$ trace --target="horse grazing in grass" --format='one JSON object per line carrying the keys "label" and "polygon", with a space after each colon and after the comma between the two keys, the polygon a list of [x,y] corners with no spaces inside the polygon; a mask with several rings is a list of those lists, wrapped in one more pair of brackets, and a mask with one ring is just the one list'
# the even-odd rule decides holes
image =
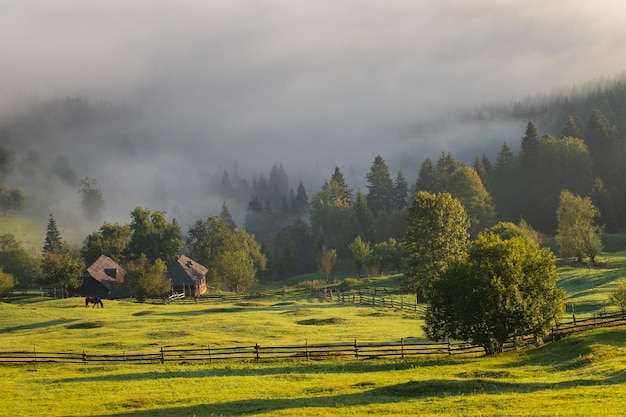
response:
{"label": "horse grazing in grass", "polygon": [[103,308],[103,304],[102,300],[98,297],[86,297],[85,302],[85,307],[89,307],[88,306],[91,302],[93,305],[93,307],[95,307],[99,304],[101,308]]}

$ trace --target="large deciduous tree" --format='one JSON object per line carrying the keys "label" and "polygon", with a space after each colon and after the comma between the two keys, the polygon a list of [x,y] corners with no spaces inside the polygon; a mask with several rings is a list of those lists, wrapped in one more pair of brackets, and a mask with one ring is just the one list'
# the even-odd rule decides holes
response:
{"label": "large deciduous tree", "polygon": [[84,268],[84,263],[77,257],[68,251],[62,252],[44,252],[41,261],[41,267],[43,275],[43,280],[46,284],[61,288],[62,297],[66,295],[68,290],[79,287],[81,283],[81,278]]}
{"label": "large deciduous tree", "polygon": [[582,262],[583,258],[588,257],[590,264],[593,264],[595,257],[601,249],[602,245],[598,234],[602,231],[601,227],[595,224],[595,220],[600,214],[598,210],[593,204],[589,197],[582,197],[573,194],[567,190],[563,190],[560,195],[559,206],[556,213],[558,222],[556,240],[559,250],[561,256],[566,257],[572,256],[577,258],[577,262]]}
{"label": "large deciduous tree", "polygon": [[451,195],[462,203],[468,216],[470,227],[469,231],[472,236],[476,236],[482,230],[495,224],[496,214],[491,195],[486,190],[479,176],[474,169],[466,166],[463,166],[458,168],[449,176],[447,190]]}
{"label": "large deciduous tree", "polygon": [[131,219],[130,227],[133,233],[129,243],[129,255],[131,259],[137,259],[144,253],[150,262],[154,263],[156,259],[160,259],[167,263],[175,259],[183,245],[182,235],[182,231],[175,221],[168,222],[163,212],[159,211],[153,211],[140,207],[136,207],[131,213]]}
{"label": "large deciduous tree", "polygon": [[157,258],[154,263],[150,262],[146,255],[142,254],[139,258],[131,261],[126,265],[127,274],[125,278],[125,284],[139,303],[143,302],[149,297],[161,297],[171,291],[171,282],[165,278],[165,273],[168,267],[162,260]]}
{"label": "large deciduous tree", "polygon": [[24,195],[19,188],[9,188],[3,185],[0,185],[0,207],[3,211],[3,215],[6,216],[9,210],[21,210],[24,205]]}
{"label": "large deciduous tree", "polygon": [[198,219],[194,225],[190,227],[187,236],[187,246],[189,250],[190,257],[207,267],[207,280],[214,285],[223,287],[227,289],[249,289],[249,285],[243,285],[244,281],[250,283],[249,279],[243,280],[240,270],[234,271],[232,264],[233,259],[241,259],[241,254],[232,255],[233,252],[244,252],[251,263],[254,271],[266,269],[267,260],[254,236],[241,229],[231,230],[227,222],[219,216],[210,215],[204,220]]}
{"label": "large deciduous tree", "polygon": [[99,220],[102,216],[102,211],[104,210],[105,204],[101,188],[96,179],[86,176],[79,181],[79,193],[82,197],[82,206],[85,217],[90,220]]}
{"label": "large deciduous tree", "polygon": [[469,237],[468,229],[469,225],[466,212],[462,204],[448,193],[433,194],[423,191],[415,193],[407,220],[408,226],[403,245],[404,249],[406,270],[403,284],[408,289],[415,292],[420,291],[427,297],[431,286],[447,268],[450,263],[464,255],[467,248]]}
{"label": "large deciduous tree", "polygon": [[25,250],[12,234],[9,233],[0,235],[0,266],[4,272],[13,276],[16,281],[16,285],[26,288],[41,279],[41,263],[39,258]]}
{"label": "large deciduous tree", "polygon": [[86,264],[90,265],[98,259],[103,254],[109,257],[119,263],[124,263],[128,257],[128,248],[132,235],[132,230],[128,224],[121,225],[117,223],[111,224],[105,222],[98,231],[91,234],[86,237],[81,250],[81,254]]}
{"label": "large deciduous tree", "polygon": [[453,338],[468,341],[483,347],[488,354],[501,352],[504,343],[512,338],[528,335],[540,336],[549,330],[563,309],[563,291],[555,286],[558,278],[555,257],[549,249],[541,249],[536,242],[517,226],[509,224],[499,224],[495,229],[482,232],[470,247],[466,256],[453,262],[433,284],[430,302],[427,308],[425,331],[429,339],[438,340]]}

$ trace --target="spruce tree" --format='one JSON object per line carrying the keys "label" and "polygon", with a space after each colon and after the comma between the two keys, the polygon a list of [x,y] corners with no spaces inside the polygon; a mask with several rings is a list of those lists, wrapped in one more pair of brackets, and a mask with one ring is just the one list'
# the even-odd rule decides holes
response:
{"label": "spruce tree", "polygon": [[366,176],[368,192],[367,197],[367,202],[370,209],[375,216],[382,211],[391,212],[393,205],[392,194],[393,196],[393,182],[390,176],[388,167],[382,157],[379,154],[375,159],[370,171]]}
{"label": "spruce tree", "polygon": [[49,221],[47,227],[47,231],[44,245],[43,250],[44,253],[51,253],[60,254],[63,249],[63,242],[58,227],[57,223],[52,212],[49,216]]}

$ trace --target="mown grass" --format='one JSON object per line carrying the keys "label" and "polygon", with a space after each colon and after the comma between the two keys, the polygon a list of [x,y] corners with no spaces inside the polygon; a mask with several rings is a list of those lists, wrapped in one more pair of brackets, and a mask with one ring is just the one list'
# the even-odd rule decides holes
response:
{"label": "mown grass", "polygon": [[339,416],[372,415],[401,416],[411,415],[430,416],[453,415],[480,416],[492,415],[521,416],[620,416],[626,405],[626,329],[603,329],[569,337],[538,349],[514,352],[492,357],[470,358],[429,358],[420,360],[309,362],[241,363],[202,365],[89,366],[73,365],[0,366],[0,396],[3,400],[3,411],[14,417],[36,415],[59,416],[219,416],[244,415],[267,416]]}
{"label": "mown grass", "polygon": [[215,346],[249,346],[258,343],[268,345],[317,343],[346,341],[395,341],[401,338],[423,338],[421,327],[423,323],[412,311],[376,308],[352,304],[323,303],[316,299],[300,299],[276,297],[253,302],[229,303],[201,298],[199,302],[179,302],[168,304],[143,304],[122,300],[105,300],[103,308],[84,307],[84,298],[57,300],[30,297],[12,304],[0,303],[0,350],[80,350],[97,351],[114,347],[128,352],[164,346],[210,345]]}

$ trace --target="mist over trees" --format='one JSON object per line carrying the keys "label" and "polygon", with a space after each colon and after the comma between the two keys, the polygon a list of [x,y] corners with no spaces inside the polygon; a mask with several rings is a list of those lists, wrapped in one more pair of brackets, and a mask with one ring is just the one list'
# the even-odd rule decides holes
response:
{"label": "mist over trees", "polygon": [[[147,209],[136,205],[128,225],[109,215],[122,198],[132,200],[133,196],[122,192],[127,184],[112,182],[96,163],[100,147],[93,148],[92,155],[71,153],[90,144],[79,140],[80,133],[109,132],[107,124],[129,125],[134,112],[81,99],[61,100],[34,110],[26,116],[0,125],[0,179],[3,207],[8,212],[26,206],[31,217],[42,202],[62,200],[77,213],[76,227],[88,225],[82,255],[87,264],[104,251],[121,263],[137,259],[143,252],[151,263],[161,258],[165,263],[190,247],[184,231],[208,225],[193,223],[199,218],[226,224],[224,233],[252,235],[266,264],[253,260],[247,271],[236,272],[244,277],[253,269],[260,279],[281,279],[318,270],[317,255],[323,247],[336,251],[338,262],[353,260],[359,272],[406,268],[398,259],[403,252],[409,214],[416,192],[447,193],[461,203],[469,221],[469,233],[472,238],[499,221],[522,222],[545,236],[558,233],[557,211],[563,189],[590,201],[599,213],[598,224],[608,232],[626,231],[626,219],[621,214],[626,206],[626,87],[621,82],[597,88],[583,94],[545,99],[540,103],[521,103],[465,115],[467,120],[496,118],[516,120],[526,117],[525,128],[472,156],[458,157],[444,148],[437,158],[415,156],[409,169],[395,157],[372,155],[370,161],[360,161],[361,169],[339,163],[316,178],[287,174],[288,161],[268,165],[263,173],[253,166],[244,173],[237,164],[208,173],[207,168],[195,169],[175,186],[170,185],[180,177],[164,163],[160,179],[145,174],[139,190],[152,192],[161,207]],[[116,158],[104,158],[113,165],[135,161],[142,166],[149,157],[161,164],[157,149],[148,149],[132,129],[118,129],[110,143]],[[69,129],[72,133],[66,155],[49,154],[47,146],[38,147],[42,137],[60,135]],[[10,199],[11,190],[19,190],[23,197]],[[209,260],[209,254],[196,254]],[[233,260],[224,257],[224,265]]]}

